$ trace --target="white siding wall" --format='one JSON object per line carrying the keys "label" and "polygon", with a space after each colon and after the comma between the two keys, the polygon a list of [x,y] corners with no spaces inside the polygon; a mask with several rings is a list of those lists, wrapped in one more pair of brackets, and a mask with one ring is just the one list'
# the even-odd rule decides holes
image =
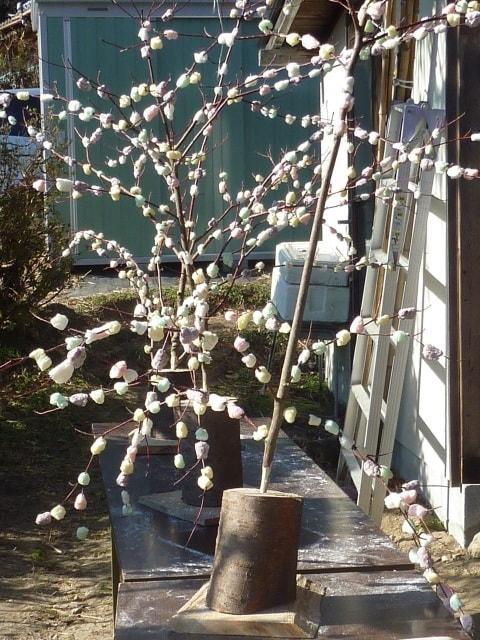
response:
{"label": "white siding wall", "polygon": [[[327,383],[336,399],[336,413],[339,405],[345,405],[348,398],[350,371],[349,361],[350,357],[350,350],[330,344],[325,357],[325,375]],[[333,69],[322,78],[320,96],[320,114],[322,118],[334,122],[339,110],[340,88],[344,83],[345,73],[341,66]],[[347,244],[339,241],[329,228],[337,229],[340,233],[347,234],[349,230],[349,225],[338,221],[348,220],[348,204],[327,210],[324,215],[326,222],[322,231],[322,240],[328,243],[334,254],[345,257],[348,250]],[[344,136],[341,144],[331,183],[332,194],[345,188],[348,163],[347,142]],[[345,19],[341,18],[337,23],[329,39],[334,46],[339,53],[345,46]],[[322,143],[322,160],[324,167],[329,157],[329,150],[333,140],[333,136],[328,136]],[[340,196],[334,196],[328,201],[331,206],[340,200]]]}
{"label": "white siding wall", "polygon": [[[424,490],[440,518],[447,523],[452,534],[463,544],[464,540],[464,502],[461,490],[449,489],[448,474],[448,409],[447,362],[444,357],[438,362],[428,362],[421,357],[421,345],[414,341],[407,370],[399,420],[394,465],[397,471],[407,479],[419,478],[427,486]],[[420,278],[417,308],[425,310],[418,317],[416,332],[422,332],[419,338],[423,343],[431,343],[448,353],[447,278],[446,178],[436,176],[432,204],[428,219],[426,248]],[[427,101],[432,108],[445,109],[446,49],[446,34],[436,35],[432,34],[417,44],[414,71],[414,86],[413,97],[415,101]],[[442,2],[431,0],[420,0],[420,16],[427,16],[442,9]]]}
{"label": "white siding wall", "polygon": [[[339,111],[341,93],[338,89],[343,86],[345,77],[344,69],[338,66],[328,73],[322,78],[320,97],[320,113],[322,118],[334,122]],[[347,181],[346,172],[348,165],[347,142],[345,136],[342,140],[341,146],[331,182],[331,189],[332,193],[338,192],[344,188]],[[348,234],[348,224],[340,224],[340,220],[348,220],[348,205],[336,207],[326,211],[324,216],[328,225],[344,234]],[[345,19],[340,19],[328,41],[334,44],[338,53],[345,47]],[[323,233],[323,240],[328,243],[337,254],[344,256],[347,250],[346,244],[337,240],[335,235],[331,233],[328,227],[324,226]],[[322,158],[324,165],[329,157],[329,150],[333,140],[333,136],[327,136],[322,144]],[[329,201],[328,205],[333,205],[340,201],[340,196],[333,196]]]}

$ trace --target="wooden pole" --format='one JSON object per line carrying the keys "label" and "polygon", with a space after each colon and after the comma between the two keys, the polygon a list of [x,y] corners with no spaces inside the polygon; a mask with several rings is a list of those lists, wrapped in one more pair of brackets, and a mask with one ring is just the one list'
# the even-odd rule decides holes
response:
{"label": "wooden pole", "polygon": [[[331,180],[343,135],[343,131],[334,134],[334,141],[321,189],[313,221],[309,242],[309,247],[302,272],[297,301],[293,318],[277,393],[275,398],[271,423],[265,445],[260,490],[266,492],[269,484],[270,474],[278,436],[283,419],[283,412],[288,394],[289,383],[291,368],[295,360],[295,353],[302,323],[309,286],[314,263],[318,240],[320,236],[325,208]],[[355,39],[351,57],[346,69],[346,77],[352,76],[362,45],[363,28],[358,22],[353,7],[351,13],[355,29]],[[348,112],[347,107],[343,107],[339,116],[340,122],[346,123]]]}

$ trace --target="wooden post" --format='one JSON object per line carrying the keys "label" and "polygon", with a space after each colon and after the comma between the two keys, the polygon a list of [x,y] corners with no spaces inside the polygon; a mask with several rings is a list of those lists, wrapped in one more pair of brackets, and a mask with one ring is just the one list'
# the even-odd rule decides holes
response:
{"label": "wooden post", "polygon": [[[478,215],[479,180],[448,180],[448,214],[449,270],[448,293],[449,329],[449,357],[447,369],[449,378],[450,431],[447,449],[449,453],[450,479],[453,485],[480,483],[480,431],[478,427],[478,417],[480,410],[480,395],[477,390],[480,380],[480,361],[478,357],[480,345],[480,307],[478,303],[480,292],[480,266],[478,258],[478,246],[480,239],[480,219]],[[478,167],[478,142],[460,138],[471,132],[477,132],[480,110],[478,74],[470,75],[469,69],[476,68],[480,61],[478,45],[478,34],[471,29],[454,30],[447,31],[447,116],[449,140],[448,160],[463,167]]]}
{"label": "wooden post", "polygon": [[300,496],[273,491],[262,493],[258,489],[242,488],[224,492],[213,570],[206,599],[207,606],[216,611],[233,614],[249,614],[293,602],[296,596],[296,569],[303,500]]}
{"label": "wooden post", "polygon": [[[192,506],[220,507],[224,490],[243,486],[243,477],[240,436],[240,421],[229,418],[225,412],[215,412],[208,408],[206,413],[201,417],[201,426],[207,430],[209,451],[205,464],[213,468],[213,488],[203,494],[197,483],[201,468],[199,464],[181,483],[183,502]],[[181,452],[184,456],[187,468],[192,467],[197,461],[195,450],[195,432],[199,427],[199,420],[191,407],[185,411],[181,408],[182,420],[188,425],[189,435],[186,439],[182,441]]]}
{"label": "wooden post", "polygon": [[[308,248],[301,276],[296,304],[276,395],[275,397],[271,423],[265,443],[260,490],[265,493],[268,489],[272,465],[278,436],[283,419],[283,412],[288,397],[291,368],[296,358],[297,343],[300,333],[316,253],[317,245],[324,219],[323,218],[332,177],[347,122],[348,112],[348,106],[343,106],[338,115],[337,127],[322,183],[312,224]],[[362,48],[363,24],[359,24],[356,15],[351,6],[351,0],[347,0],[350,14],[354,24],[355,32],[355,40],[350,59],[345,71],[347,77],[353,74]]]}

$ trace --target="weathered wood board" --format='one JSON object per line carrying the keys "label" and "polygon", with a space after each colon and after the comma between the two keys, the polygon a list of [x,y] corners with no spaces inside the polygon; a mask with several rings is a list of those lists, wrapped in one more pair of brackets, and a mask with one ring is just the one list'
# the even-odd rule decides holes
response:
{"label": "weathered wood board", "polygon": [[138,497],[139,504],[146,506],[159,512],[192,523],[202,526],[213,526],[218,525],[220,514],[220,508],[212,507],[206,507],[200,508],[196,506],[189,505],[182,501],[182,490],[174,490],[176,491],[156,493]]}
{"label": "weathered wood board", "polygon": [[206,603],[206,594],[209,583],[204,584],[196,593],[171,619],[171,626],[179,640],[185,636],[189,639],[214,635],[238,635],[258,637],[283,638],[315,638],[320,622],[320,604],[323,594],[323,590],[320,585],[314,583],[303,576],[299,576],[297,583],[297,596],[296,601],[286,606],[278,607],[252,614],[241,615],[223,614],[207,608]]}
{"label": "weathered wood board", "polygon": [[[468,640],[469,636],[462,631],[459,625],[443,606],[423,577],[414,571],[324,573],[308,576],[327,590],[320,602],[320,624],[316,638],[332,640],[377,640],[434,639]],[[179,637],[171,630],[171,618],[198,590],[201,585],[201,580],[173,580],[124,583],[120,585],[115,634],[115,640],[175,640]],[[241,636],[215,636],[216,640],[240,640]],[[249,640],[257,638],[264,640],[262,636],[250,636]],[[193,640],[196,636],[188,635],[186,640]],[[212,636],[206,635],[200,638],[204,640]]]}

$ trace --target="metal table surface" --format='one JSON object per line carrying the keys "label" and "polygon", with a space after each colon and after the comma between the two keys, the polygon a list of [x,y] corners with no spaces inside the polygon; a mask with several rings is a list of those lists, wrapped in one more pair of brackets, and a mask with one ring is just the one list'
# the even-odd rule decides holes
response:
{"label": "metal table surface", "polygon": [[[215,545],[216,527],[198,527],[188,548],[184,546],[192,530],[192,524],[158,512],[136,503],[138,496],[172,490],[177,474],[170,455],[137,456],[136,468],[128,487],[134,509],[133,516],[122,517],[120,491],[115,482],[127,443],[126,430],[122,432],[109,434],[107,448],[99,458],[107,495],[114,544],[120,579],[124,581],[153,580],[202,576],[207,577],[210,572]],[[302,572],[344,571],[366,568],[387,568],[408,569],[413,567],[408,559],[343,492],[329,477],[288,438],[279,438],[276,458],[272,472],[272,489],[298,493],[305,497],[298,570]],[[244,472],[244,484],[252,486],[259,486],[263,445],[250,439],[242,440]],[[94,424],[94,431],[99,434],[104,428]]]}
{"label": "metal table surface", "polygon": [[[397,640],[401,639],[434,640],[469,640],[467,636],[449,614],[426,582],[418,573],[408,570],[400,571],[355,572],[311,574],[310,578],[326,588],[326,594],[320,601],[320,625],[317,638],[368,640]],[[187,634],[177,634],[169,630],[169,620],[174,613],[193,596],[204,581],[197,579],[183,579],[140,582],[128,582],[120,585],[114,640],[187,640]],[[201,640],[246,640],[243,636],[198,636],[189,636]],[[248,640],[261,640],[250,635]]]}

